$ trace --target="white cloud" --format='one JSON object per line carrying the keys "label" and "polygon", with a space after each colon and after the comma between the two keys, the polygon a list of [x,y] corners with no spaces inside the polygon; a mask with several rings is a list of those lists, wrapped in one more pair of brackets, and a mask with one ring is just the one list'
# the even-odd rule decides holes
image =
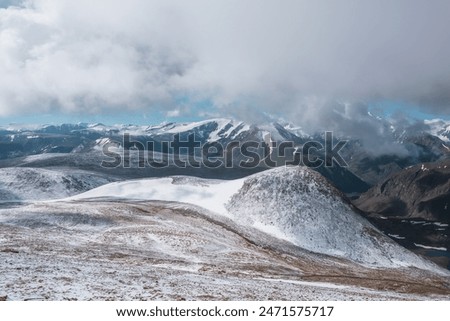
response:
{"label": "white cloud", "polygon": [[450,14],[450,1],[441,0],[429,2],[416,0],[380,1],[267,1],[245,0],[212,1],[204,0],[182,1],[110,0],[106,1],[30,0],[20,6],[0,10],[0,115],[59,110],[92,113],[107,110],[164,108],[167,112],[175,110],[178,98],[185,96],[210,100],[218,107],[234,106],[233,110],[245,113],[256,108],[261,111],[284,113],[303,119],[328,119],[331,108],[327,101],[368,101],[380,98],[418,103],[432,111],[450,113],[450,44],[447,31]]}
{"label": "white cloud", "polygon": [[166,116],[169,117],[176,117],[180,116],[181,113],[179,109],[173,109],[175,110],[171,110],[167,111]]}
{"label": "white cloud", "polygon": [[107,6],[91,5],[86,1],[30,1],[25,8],[9,8],[0,11],[0,71],[2,75],[0,79],[0,114],[58,109],[65,111],[94,112],[104,109],[130,108],[134,109],[147,107],[153,103],[167,103],[171,101],[173,93],[180,89],[174,83],[193,62],[193,58],[182,48],[178,48],[177,43],[165,42],[162,36],[152,37],[152,23],[145,22],[152,16],[143,17],[148,6],[139,7],[143,2],[135,1],[135,6],[128,13],[120,8],[119,1],[109,1]]}

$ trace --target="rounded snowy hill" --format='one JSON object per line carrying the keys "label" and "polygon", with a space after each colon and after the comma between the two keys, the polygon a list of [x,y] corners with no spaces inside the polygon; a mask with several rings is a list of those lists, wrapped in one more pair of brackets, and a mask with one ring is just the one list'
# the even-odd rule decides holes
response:
{"label": "rounded snowy hill", "polygon": [[433,265],[398,245],[380,232],[361,216],[340,192],[318,173],[305,167],[280,167],[237,180],[223,181],[181,177],[173,177],[158,179],[146,179],[108,184],[74,197],[77,200],[97,198],[106,199],[110,198],[123,199],[155,200],[188,203],[207,210],[213,215],[228,217],[241,226],[254,228],[312,252],[348,259],[366,265],[391,267],[412,266],[425,269],[435,269]]}
{"label": "rounded snowy hill", "polygon": [[228,211],[242,224],[255,226],[270,233],[278,235],[303,248],[313,252],[342,257],[365,264],[381,266],[401,266],[406,265],[423,266],[423,260],[399,246],[381,233],[359,214],[342,193],[335,188],[322,176],[318,173],[305,167],[282,167],[254,175],[245,180],[238,193],[233,195],[227,205]]}

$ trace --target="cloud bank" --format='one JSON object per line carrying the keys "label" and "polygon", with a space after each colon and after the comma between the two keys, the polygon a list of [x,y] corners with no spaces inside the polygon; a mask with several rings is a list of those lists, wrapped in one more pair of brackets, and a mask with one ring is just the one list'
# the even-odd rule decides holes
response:
{"label": "cloud bank", "polygon": [[[319,1],[287,0],[283,1],[231,0],[226,1],[122,0],[95,1],[79,0],[30,0],[12,2],[12,6],[0,10],[0,116],[54,111],[88,113],[122,110],[162,111],[173,116],[181,114],[176,105],[187,96],[192,103],[208,100],[220,112],[232,112],[245,117],[255,110],[294,117],[297,123],[320,125],[336,122],[335,109],[350,104],[344,113],[346,118],[360,119],[367,107],[358,103],[382,100],[390,100],[416,104],[429,113],[450,114],[450,43],[448,33],[450,2],[445,0],[423,1],[416,0],[380,1]],[[355,126],[364,125],[360,120]]]}

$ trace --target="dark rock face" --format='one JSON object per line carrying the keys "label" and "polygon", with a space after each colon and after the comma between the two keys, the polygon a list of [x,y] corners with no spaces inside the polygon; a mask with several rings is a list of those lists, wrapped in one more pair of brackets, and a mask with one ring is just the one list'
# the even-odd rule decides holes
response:
{"label": "dark rock face", "polygon": [[440,162],[420,164],[401,171],[391,176],[365,193],[361,195],[361,197],[354,201],[355,205],[365,212],[379,214],[384,216],[423,219],[430,221],[435,221],[448,223],[450,220],[450,160],[445,160]]}
{"label": "dark rock face", "polygon": [[450,269],[450,241],[449,236],[450,206],[450,159],[438,162],[420,164],[403,170],[389,177],[365,193],[361,195],[359,199],[354,200],[354,204],[362,210],[366,212],[370,221],[395,241],[416,253],[426,256],[437,264]]}

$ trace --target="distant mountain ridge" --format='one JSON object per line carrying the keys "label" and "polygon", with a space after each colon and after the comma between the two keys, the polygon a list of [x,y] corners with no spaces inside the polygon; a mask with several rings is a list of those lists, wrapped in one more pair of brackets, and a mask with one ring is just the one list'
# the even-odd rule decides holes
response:
{"label": "distant mountain ridge", "polygon": [[[0,167],[12,166],[8,160],[17,159],[33,155],[64,155],[58,159],[62,167],[65,158],[70,167],[72,163],[89,167],[97,167],[103,145],[114,142],[119,146],[123,141],[123,134],[128,133],[133,141],[142,143],[153,142],[157,152],[161,150],[161,142],[173,140],[174,135],[179,135],[180,139],[185,139],[192,134],[201,144],[212,143],[219,143],[225,146],[232,141],[245,142],[253,141],[266,143],[292,141],[296,147],[288,152],[292,153],[309,140],[324,143],[323,133],[307,133],[299,127],[285,122],[268,122],[263,124],[253,125],[240,121],[222,118],[184,123],[167,122],[157,125],[105,125],[101,123],[89,124],[85,123],[33,126],[12,125],[0,128],[0,161]],[[334,166],[331,168],[321,167],[317,169],[345,193],[360,193],[365,191],[372,185],[403,168],[420,163],[436,161],[450,157],[450,143],[446,139],[450,124],[444,121],[427,122],[428,130],[396,128],[386,120],[377,119],[389,134],[390,139],[401,147],[403,152],[399,154],[389,150],[384,154],[373,154],[369,146],[364,146],[357,137],[345,137],[348,142],[341,152],[349,167]]]}

